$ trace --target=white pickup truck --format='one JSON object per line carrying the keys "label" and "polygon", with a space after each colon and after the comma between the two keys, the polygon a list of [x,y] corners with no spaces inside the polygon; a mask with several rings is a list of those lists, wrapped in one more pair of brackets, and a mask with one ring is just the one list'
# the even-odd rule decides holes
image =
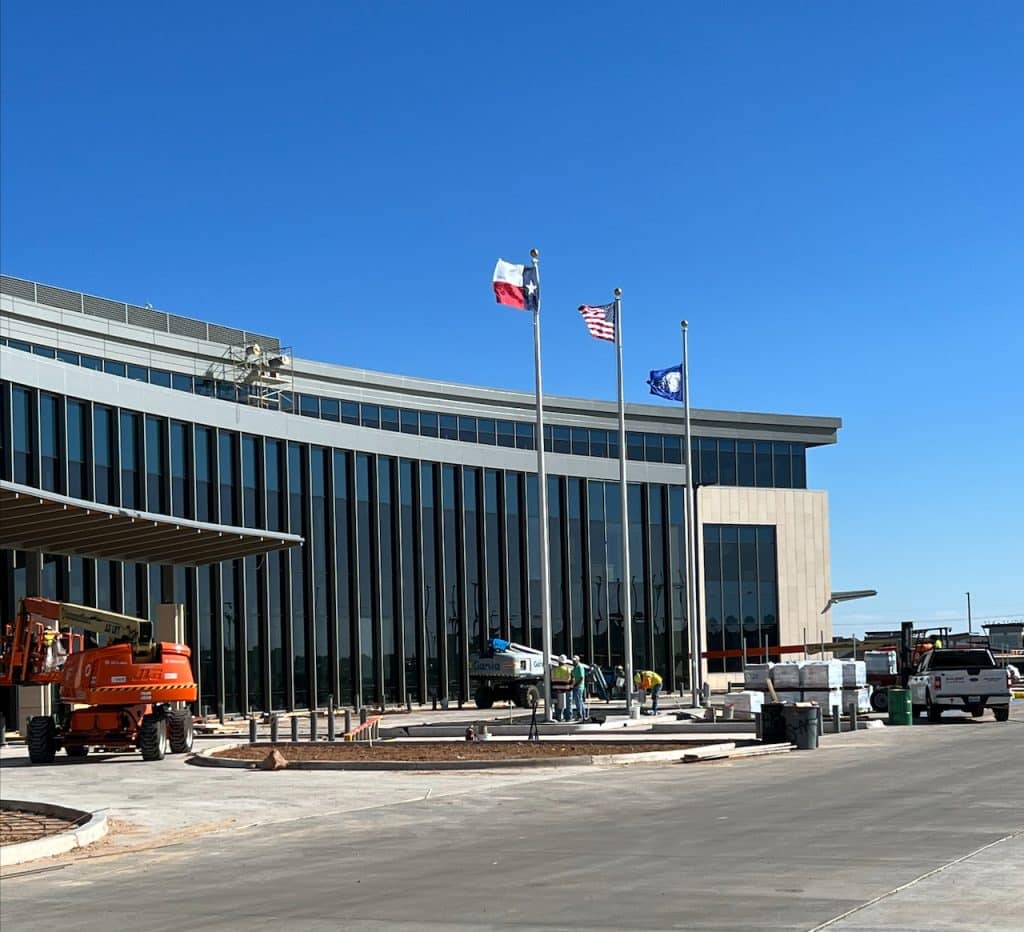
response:
{"label": "white pickup truck", "polygon": [[915,672],[909,679],[914,715],[927,711],[929,721],[937,721],[944,710],[957,709],[968,711],[975,717],[982,717],[986,708],[991,708],[997,721],[1007,722],[1009,716],[1010,688],[1008,671],[997,665],[988,649],[934,649],[924,654]]}

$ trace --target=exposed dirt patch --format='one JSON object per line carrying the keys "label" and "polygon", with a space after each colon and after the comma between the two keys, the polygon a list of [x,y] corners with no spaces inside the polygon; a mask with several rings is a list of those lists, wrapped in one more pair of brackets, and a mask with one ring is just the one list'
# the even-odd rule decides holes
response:
{"label": "exposed dirt patch", "polygon": [[597,741],[554,742],[556,741],[491,741],[477,742],[383,742],[371,744],[360,742],[277,744],[262,743],[241,745],[216,752],[213,757],[261,761],[275,748],[289,761],[396,761],[428,763],[446,761],[534,759],[590,755],[599,756],[655,751],[682,751],[702,745],[702,742],[634,741],[627,742]]}

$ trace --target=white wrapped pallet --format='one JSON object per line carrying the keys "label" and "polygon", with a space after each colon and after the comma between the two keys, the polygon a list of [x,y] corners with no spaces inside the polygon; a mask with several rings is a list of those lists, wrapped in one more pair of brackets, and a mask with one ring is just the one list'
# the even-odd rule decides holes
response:
{"label": "white wrapped pallet", "polygon": [[800,686],[800,670],[806,661],[791,661],[775,664],[771,671],[771,678],[775,688],[798,690]]}
{"label": "white wrapped pallet", "polygon": [[822,709],[824,714],[831,714],[833,708],[836,706],[843,708],[843,689],[840,687],[831,689],[806,689],[802,690],[802,700],[806,702],[814,702]]}
{"label": "white wrapped pallet", "polygon": [[857,688],[844,687],[842,691],[842,710],[844,714],[848,714],[851,705],[855,705],[858,713],[867,713],[871,711],[870,698],[870,688],[866,686],[856,687]]}
{"label": "white wrapped pallet", "polygon": [[896,675],[897,671],[897,655],[895,651],[869,651],[864,654],[867,672],[872,674],[881,675]]}
{"label": "white wrapped pallet", "polygon": [[842,661],[834,660],[830,661],[808,661],[800,668],[800,686],[805,689],[828,689],[841,688],[843,684],[843,666]]}
{"label": "white wrapped pallet", "polygon": [[734,712],[741,712],[749,714],[758,713],[762,710],[765,694],[756,690],[746,690],[742,692],[727,694],[724,699],[724,706],[732,708]]}
{"label": "white wrapped pallet", "polygon": [[744,685],[745,689],[756,689],[765,690],[771,676],[771,672],[775,664],[770,662],[762,664],[748,664],[744,671]]}
{"label": "white wrapped pallet", "polygon": [[843,670],[842,684],[844,688],[861,687],[867,685],[867,671],[866,662],[862,660],[842,660]]}

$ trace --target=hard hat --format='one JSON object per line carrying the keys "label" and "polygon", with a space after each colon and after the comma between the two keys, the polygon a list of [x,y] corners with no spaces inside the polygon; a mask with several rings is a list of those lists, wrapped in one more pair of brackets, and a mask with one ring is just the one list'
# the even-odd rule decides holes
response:
{"label": "hard hat", "polygon": [[568,659],[566,655],[564,654],[560,654],[558,658],[559,663],[566,663]]}

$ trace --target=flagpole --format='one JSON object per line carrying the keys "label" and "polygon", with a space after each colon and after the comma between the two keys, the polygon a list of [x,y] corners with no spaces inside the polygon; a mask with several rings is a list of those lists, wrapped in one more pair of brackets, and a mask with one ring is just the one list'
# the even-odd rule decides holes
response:
{"label": "flagpole", "polygon": [[624,631],[625,670],[626,676],[626,715],[631,713],[634,684],[632,630],[632,602],[629,540],[627,462],[623,377],[623,333],[621,309],[621,289],[617,287],[614,291],[615,299],[615,317],[617,357],[619,430],[621,521],[622,563],[622,581],[620,585],[620,594]]}
{"label": "flagpole", "polygon": [[544,672],[544,687],[545,721],[554,722],[551,687],[551,660],[552,644],[550,614],[549,533],[548,520],[547,483],[543,421],[543,402],[540,323],[540,292],[539,251],[534,248],[529,252],[535,273],[538,294],[534,315],[534,342],[536,409],[536,439],[539,519],[542,644]]}
{"label": "flagpole", "polygon": [[682,398],[684,410],[684,461],[686,473],[686,499],[684,519],[684,528],[686,540],[685,557],[687,574],[686,583],[687,611],[691,669],[691,697],[694,708],[699,705],[702,677],[700,625],[697,618],[697,567],[695,542],[694,511],[696,503],[696,495],[692,480],[691,432],[688,378],[688,322],[684,320],[680,321],[682,348]]}

